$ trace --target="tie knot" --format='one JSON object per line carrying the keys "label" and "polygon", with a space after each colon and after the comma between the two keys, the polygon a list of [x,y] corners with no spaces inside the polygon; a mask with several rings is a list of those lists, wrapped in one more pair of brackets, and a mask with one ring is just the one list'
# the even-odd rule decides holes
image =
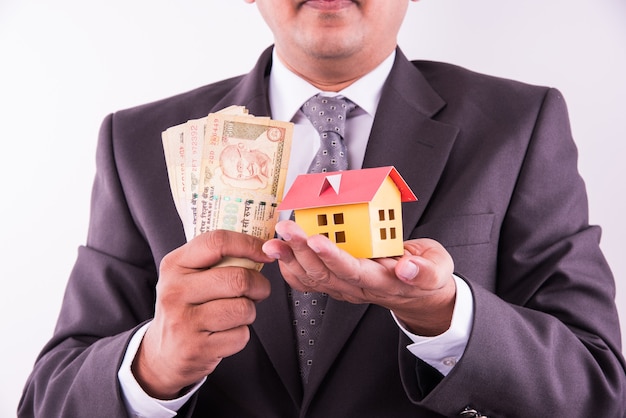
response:
{"label": "tie knot", "polygon": [[319,94],[310,98],[301,108],[303,112],[311,122],[316,129],[321,133],[326,132],[334,132],[344,137],[345,120],[348,113],[354,109],[356,105],[348,99],[344,97],[335,97],[321,96]]}

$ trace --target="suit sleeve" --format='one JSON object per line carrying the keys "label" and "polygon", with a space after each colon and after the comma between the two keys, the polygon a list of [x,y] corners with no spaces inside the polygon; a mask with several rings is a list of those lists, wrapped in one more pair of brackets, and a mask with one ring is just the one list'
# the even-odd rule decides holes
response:
{"label": "suit sleeve", "polygon": [[122,417],[126,415],[117,379],[117,373],[128,342],[134,331],[139,325],[153,316],[156,269],[148,247],[129,212],[124,192],[116,167],[112,137],[113,116],[109,116],[103,123],[99,138],[87,244],[79,248],[76,262],[69,278],[57,324],[52,338],[42,351],[26,384],[17,412],[20,417],[44,416],[55,417],[83,417],[92,416]]}
{"label": "suit sleeve", "polygon": [[404,352],[400,354],[405,386],[413,401],[446,416],[456,416],[466,405],[488,416],[524,417],[531,416],[589,416],[622,417],[626,410],[626,374],[621,353],[619,324],[614,300],[615,290],[613,277],[599,248],[600,228],[588,224],[587,199],[584,184],[577,171],[577,152],[571,135],[565,102],[558,91],[549,89],[539,111],[510,202],[501,225],[495,294],[475,283],[472,277],[467,277],[474,297],[475,309],[473,328],[463,358],[444,379],[421,396],[413,362]]}

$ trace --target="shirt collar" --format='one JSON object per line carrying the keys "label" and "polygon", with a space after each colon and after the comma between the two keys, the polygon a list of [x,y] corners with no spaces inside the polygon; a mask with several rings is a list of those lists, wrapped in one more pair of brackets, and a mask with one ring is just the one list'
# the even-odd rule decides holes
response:
{"label": "shirt collar", "polygon": [[[291,121],[305,101],[314,95],[320,93],[320,90],[289,70],[280,60],[274,50],[273,55],[269,86],[269,96],[272,118],[276,120]],[[375,115],[384,83],[390,73],[396,54],[395,49],[386,59],[373,70],[346,88],[335,94],[344,96],[348,98],[371,116]]]}

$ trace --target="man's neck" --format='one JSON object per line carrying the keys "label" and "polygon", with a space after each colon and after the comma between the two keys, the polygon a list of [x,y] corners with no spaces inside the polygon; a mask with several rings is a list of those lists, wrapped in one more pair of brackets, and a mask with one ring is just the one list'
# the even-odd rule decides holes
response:
{"label": "man's neck", "polygon": [[368,57],[368,59],[355,65],[354,58],[338,59],[292,60],[287,60],[277,47],[276,52],[278,57],[286,68],[322,91],[331,92],[339,92],[352,84],[370,72],[389,56],[391,51],[375,57]]}

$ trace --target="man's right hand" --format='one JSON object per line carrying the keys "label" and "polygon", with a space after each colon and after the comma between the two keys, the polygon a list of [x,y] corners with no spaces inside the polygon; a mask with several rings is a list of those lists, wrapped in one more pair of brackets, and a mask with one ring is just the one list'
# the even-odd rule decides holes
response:
{"label": "man's right hand", "polygon": [[226,257],[240,257],[263,263],[275,261],[262,252],[263,241],[251,236],[229,231],[219,230],[202,234],[165,256],[160,264],[160,276],[157,288],[155,315],[144,337],[132,367],[133,374],[146,393],[157,399],[172,399],[180,396],[183,389],[197,382],[214,371],[222,358],[235,354],[244,348],[250,337],[248,326],[256,319],[255,303],[268,297],[270,293],[270,282],[257,271],[240,267],[224,267],[210,268]]}

